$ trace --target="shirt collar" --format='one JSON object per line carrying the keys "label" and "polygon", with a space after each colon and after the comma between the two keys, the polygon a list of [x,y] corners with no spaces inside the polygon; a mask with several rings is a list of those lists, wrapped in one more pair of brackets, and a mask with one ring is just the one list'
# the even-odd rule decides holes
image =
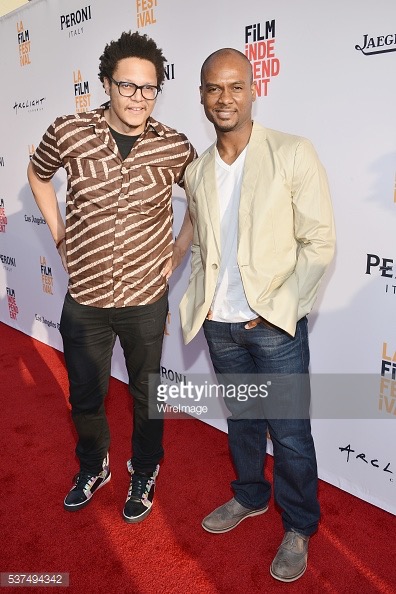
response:
{"label": "shirt collar", "polygon": [[[105,110],[108,108],[110,102],[106,102],[97,109],[93,110],[89,112],[92,116],[92,122],[90,125],[94,126],[97,134],[103,133],[104,131],[109,132],[109,127],[104,115]],[[167,129],[164,125],[150,116],[147,120],[145,128],[143,135],[144,137],[151,130],[158,136],[164,137],[166,135]]]}

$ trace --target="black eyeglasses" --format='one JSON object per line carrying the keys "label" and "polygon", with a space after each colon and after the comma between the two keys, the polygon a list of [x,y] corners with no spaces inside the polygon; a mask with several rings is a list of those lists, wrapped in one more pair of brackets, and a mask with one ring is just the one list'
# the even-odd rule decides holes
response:
{"label": "black eyeglasses", "polygon": [[140,89],[143,98],[147,100],[154,100],[157,96],[159,91],[161,90],[160,87],[153,85],[136,85],[135,83],[122,81],[117,81],[110,77],[110,80],[116,85],[121,96],[127,97],[131,97],[135,95],[138,89]]}

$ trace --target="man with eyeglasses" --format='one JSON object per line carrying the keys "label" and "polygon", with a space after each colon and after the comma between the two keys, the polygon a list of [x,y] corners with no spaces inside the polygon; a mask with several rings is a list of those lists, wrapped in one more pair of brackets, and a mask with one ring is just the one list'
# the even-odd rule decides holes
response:
{"label": "man with eyeglasses", "polygon": [[[127,465],[131,481],[122,515],[127,523],[141,522],[151,511],[156,479],[163,454],[163,419],[150,419],[148,396],[149,374],[159,374],[164,330],[168,306],[168,277],[188,247],[177,241],[173,244],[172,184],[183,186],[184,170],[197,154],[185,135],[155,120],[151,115],[165,77],[163,52],[147,35],[124,32],[119,39],[108,44],[100,58],[99,77],[111,101],[94,111],[59,117],[50,125],[29,164],[28,177],[35,199],[48,225],[63,264],[69,275],[69,284],[62,311],[60,326],[69,381],[72,418],[78,435],[76,453],[80,463],[80,469],[64,502],[64,508],[70,512],[86,507],[95,492],[110,480],[109,455],[110,435],[104,405],[110,375],[113,346],[118,335],[124,353],[133,403],[132,455]],[[61,215],[51,178],[61,166],[67,173],[66,224]]]}

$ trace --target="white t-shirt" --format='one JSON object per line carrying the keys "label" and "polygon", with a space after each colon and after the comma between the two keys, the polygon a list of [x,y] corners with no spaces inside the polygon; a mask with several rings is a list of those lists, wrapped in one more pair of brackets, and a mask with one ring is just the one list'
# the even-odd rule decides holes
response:
{"label": "white t-shirt", "polygon": [[237,260],[238,218],[243,169],[247,150],[247,146],[230,166],[222,160],[216,147],[216,175],[221,227],[221,261],[218,281],[212,305],[212,320],[222,322],[243,322],[256,318],[257,314],[249,307],[244,290]]}

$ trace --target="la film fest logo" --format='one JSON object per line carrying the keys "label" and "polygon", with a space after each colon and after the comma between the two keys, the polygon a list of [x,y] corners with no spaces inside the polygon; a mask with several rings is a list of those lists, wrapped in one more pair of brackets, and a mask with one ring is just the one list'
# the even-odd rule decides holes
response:
{"label": "la film fest logo", "polygon": [[84,23],[92,19],[91,12],[91,6],[89,5],[87,6],[67,14],[60,15],[60,30],[68,32],[68,37],[71,38],[84,33]]}
{"label": "la film fest logo", "polygon": [[395,278],[394,261],[392,258],[381,257],[375,254],[367,254],[366,261],[366,269],[365,274],[369,275],[376,274],[383,278],[385,287],[385,293],[395,296],[396,294],[396,283],[392,280]]}
{"label": "la film fest logo", "polygon": [[396,416],[396,350],[393,352],[389,350],[388,343],[384,342],[382,347],[381,368],[380,390],[379,399],[379,410],[391,415]]}
{"label": "la film fest logo", "polygon": [[7,221],[7,217],[5,211],[5,206],[4,199],[0,197],[0,233],[5,233],[6,231]]}
{"label": "la film fest logo", "polygon": [[142,28],[157,22],[155,16],[155,7],[157,7],[157,0],[136,0],[137,16],[137,27]]}
{"label": "la film fest logo", "polygon": [[0,254],[0,261],[2,262],[3,268],[9,272],[12,272],[12,268],[16,268],[16,259],[15,257],[4,254]]}
{"label": "la film fest logo", "polygon": [[6,287],[7,300],[8,304],[9,314],[11,319],[16,320],[19,312],[16,300],[15,290],[14,289],[10,287]]}
{"label": "la film fest logo", "polygon": [[53,295],[53,278],[52,271],[51,267],[47,266],[46,258],[42,255],[40,258],[40,266],[41,270],[42,284],[43,292],[47,294]]}
{"label": "la film fest logo", "polygon": [[[5,165],[4,157],[2,156],[0,156],[0,167],[4,167]],[[396,194],[396,189],[395,192]]]}
{"label": "la film fest logo", "polygon": [[253,76],[257,91],[257,97],[268,96],[268,86],[272,78],[278,76],[280,71],[280,61],[275,54],[275,27],[276,23],[273,19],[272,21],[266,21],[264,25],[260,23],[245,26],[245,48],[244,53],[251,63],[253,71]]}
{"label": "la film fest logo", "polygon": [[35,148],[33,144],[32,145],[28,145],[28,148],[29,160],[31,160],[34,154],[35,150]]}
{"label": "la film fest logo", "polygon": [[365,56],[382,54],[396,51],[396,32],[391,34],[370,37],[367,33],[363,37],[363,42],[359,45],[360,44],[355,45],[355,49],[362,52]]}
{"label": "la film fest logo", "polygon": [[90,99],[91,97],[88,80],[84,80],[80,70],[73,71],[74,94],[75,98],[75,109],[76,113],[86,112],[90,107]]}
{"label": "la film fest logo", "polygon": [[29,34],[29,30],[25,28],[22,21],[18,21],[17,24],[17,35],[19,50],[19,54],[20,66],[23,67],[31,63],[30,59],[31,43]]}

